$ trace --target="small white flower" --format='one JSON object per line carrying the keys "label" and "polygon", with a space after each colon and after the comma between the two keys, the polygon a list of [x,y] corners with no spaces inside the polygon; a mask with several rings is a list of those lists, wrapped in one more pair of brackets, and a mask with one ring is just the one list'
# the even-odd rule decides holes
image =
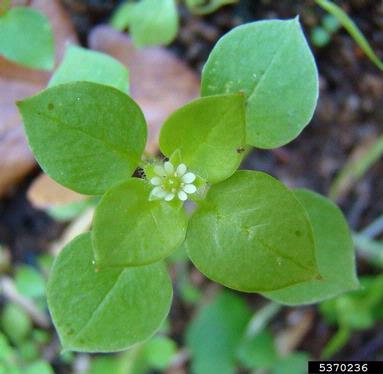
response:
{"label": "small white flower", "polygon": [[188,195],[195,193],[197,189],[193,183],[196,179],[196,175],[191,172],[187,172],[187,168],[185,164],[181,163],[175,168],[171,162],[167,161],[163,166],[159,165],[155,166],[154,171],[156,175],[150,179],[150,182],[154,187],[150,195],[150,199],[154,198],[163,199],[166,201],[171,201],[176,197],[181,201],[185,201],[188,199]]}

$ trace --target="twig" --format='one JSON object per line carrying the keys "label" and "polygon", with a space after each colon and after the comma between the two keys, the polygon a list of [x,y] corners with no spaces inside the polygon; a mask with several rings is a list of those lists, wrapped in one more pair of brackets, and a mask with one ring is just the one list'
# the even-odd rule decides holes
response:
{"label": "twig", "polygon": [[4,275],[0,280],[0,288],[3,295],[11,301],[20,306],[25,312],[29,314],[32,320],[39,326],[43,328],[49,328],[51,323],[50,320],[46,314],[41,312],[30,299],[28,299],[19,293],[12,279]]}

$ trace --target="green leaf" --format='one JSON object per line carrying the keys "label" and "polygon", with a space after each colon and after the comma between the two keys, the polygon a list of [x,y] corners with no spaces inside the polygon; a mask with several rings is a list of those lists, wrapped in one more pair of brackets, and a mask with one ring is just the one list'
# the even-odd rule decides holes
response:
{"label": "green leaf", "polygon": [[367,40],[353,21],[347,14],[343,9],[338,6],[330,1],[326,0],[315,0],[317,4],[337,18],[337,19],[353,38],[355,41],[373,63],[381,70],[383,70],[383,63],[375,53],[369,44]]}
{"label": "green leaf", "polygon": [[142,0],[135,4],[135,6],[128,9],[128,13],[125,13],[126,21],[129,26],[129,31],[132,36],[134,42],[137,46],[166,45],[173,41],[177,34],[179,25],[177,10],[175,0]]}
{"label": "green leaf", "polygon": [[331,324],[335,322],[340,326],[349,329],[363,330],[368,329],[374,326],[376,322],[383,319],[383,276],[361,277],[361,288],[357,291],[344,295],[334,299],[323,302],[320,306],[320,311]]}
{"label": "green leaf", "polygon": [[204,306],[199,312],[188,328],[186,338],[186,344],[191,354],[192,364],[191,370],[193,374],[235,374],[235,355],[241,340],[243,333],[251,314],[249,309],[245,302],[239,297],[224,290],[209,304]]}
{"label": "green leaf", "polygon": [[29,143],[37,160],[46,173],[58,182],[67,187],[84,194],[101,194],[114,185],[127,179],[131,176],[138,164],[146,142],[146,125],[144,117],[139,107],[130,97],[111,87],[88,82],[76,82],[49,88],[38,95],[21,102],[18,105],[23,117],[25,128]]}
{"label": "green leaf", "polygon": [[246,115],[247,143],[260,148],[274,148],[285,144],[297,137],[312,117],[318,97],[318,74],[314,59],[305,39],[298,18],[289,21],[276,20],[255,22],[237,27],[221,38],[212,51],[202,73],[202,96],[219,94],[243,92],[247,100]]}
{"label": "green leaf", "polygon": [[92,352],[108,352],[126,349],[133,345],[150,337],[158,329],[168,313],[172,297],[172,286],[164,264],[159,262],[149,266],[134,268],[104,270],[98,271],[93,267],[93,257],[90,232],[79,236],[66,246],[55,261],[48,286],[48,303],[53,320],[59,334],[63,347],[68,350]]}
{"label": "green leaf", "polygon": [[320,280],[314,280],[296,285],[281,290],[270,292],[263,295],[277,302],[292,305],[314,303],[340,294],[347,291],[357,289],[359,284],[356,274],[355,265],[355,252],[352,237],[346,221],[340,209],[330,200],[316,193],[306,190],[295,190],[294,193],[308,213],[313,228],[316,257],[318,266],[322,279]]}
{"label": "green leaf", "polygon": [[271,333],[267,330],[263,330],[252,338],[245,338],[238,349],[237,356],[241,363],[248,369],[266,369],[270,368],[274,365],[278,358],[278,354],[274,343],[274,339]]}
{"label": "green leaf", "polygon": [[32,322],[28,314],[20,307],[16,304],[12,303],[7,303],[4,308],[2,312],[1,319],[2,328],[12,342],[17,345],[23,342],[27,337],[30,333],[32,329]]}
{"label": "green leaf", "polygon": [[62,205],[54,205],[49,207],[46,211],[47,214],[55,220],[61,222],[70,221],[79,216],[87,210],[93,206],[95,206],[97,202],[95,198],[91,198],[83,200],[74,202]]}
{"label": "green leaf", "polygon": [[247,292],[271,291],[318,277],[318,272],[316,266],[312,230],[306,212],[294,195],[282,183],[265,173],[249,171],[239,171],[227,180],[211,187],[202,206],[195,212],[190,221],[185,246],[192,261],[199,270],[209,278],[230,288]]}
{"label": "green leaf", "polygon": [[163,154],[169,157],[179,148],[182,160],[194,173],[211,183],[216,183],[225,179],[232,175],[238,167],[243,157],[243,148],[245,144],[244,95],[234,94],[236,95],[224,95],[197,99],[178,110],[167,119],[161,130],[160,137],[160,148]]}
{"label": "green leaf", "polygon": [[137,4],[129,2],[125,2],[120,5],[115,12],[110,22],[111,26],[116,29],[120,31],[122,31],[127,28],[128,28],[133,10],[136,6]]}
{"label": "green leaf", "polygon": [[3,363],[10,363],[15,361],[15,353],[13,349],[9,343],[7,337],[2,333],[4,332],[0,331],[0,362]]}
{"label": "green leaf", "polygon": [[103,197],[96,210],[94,219],[92,236],[96,263],[101,268],[109,266],[136,266],[148,264],[163,259],[180,246],[185,238],[187,223],[186,215],[181,203],[169,203],[163,200],[149,201],[149,196],[153,187],[147,181],[136,178],[132,178],[127,181],[109,190]]}
{"label": "green leaf", "polygon": [[158,370],[166,370],[169,366],[173,357],[177,351],[177,346],[175,342],[169,338],[165,336],[156,336],[145,344],[142,352],[149,367]]}
{"label": "green leaf", "polygon": [[52,29],[49,20],[46,16],[34,9],[23,7],[14,7],[0,16],[0,54],[12,61],[33,69],[52,70],[54,63],[54,41]]}
{"label": "green leaf", "polygon": [[15,281],[17,289],[21,294],[27,297],[34,298],[40,298],[45,296],[45,280],[41,273],[32,267],[30,266],[25,265],[18,267],[15,276]]}
{"label": "green leaf", "polygon": [[281,358],[277,364],[276,364],[272,370],[272,374],[307,374],[307,368],[309,357],[306,353],[302,352],[294,352],[288,356]]}
{"label": "green leaf", "polygon": [[41,360],[39,360],[35,362],[26,367],[24,373],[27,374],[54,374],[54,372],[52,368],[48,362]]}
{"label": "green leaf", "polygon": [[62,62],[53,75],[49,83],[49,87],[76,81],[87,81],[111,86],[122,91],[122,92],[127,93],[129,89],[129,74],[127,68],[117,60],[101,52],[93,51],[73,45],[68,45]]}

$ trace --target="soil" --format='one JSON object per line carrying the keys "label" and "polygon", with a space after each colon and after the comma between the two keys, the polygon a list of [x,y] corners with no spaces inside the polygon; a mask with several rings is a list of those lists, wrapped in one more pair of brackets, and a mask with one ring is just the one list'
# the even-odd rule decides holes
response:
{"label": "soil", "polygon": [[[334,177],[347,160],[352,150],[370,137],[375,137],[380,134],[383,121],[383,75],[364,55],[348,34],[341,28],[326,47],[313,48],[320,74],[320,99],[313,121],[296,140],[284,147],[273,151],[254,150],[244,163],[243,168],[263,170],[279,178],[292,187],[306,187],[326,195]],[[236,25],[253,20],[276,18],[290,18],[299,15],[308,36],[314,26],[318,25],[325,13],[310,0],[302,1],[241,0],[238,4],[226,7],[207,17],[192,16],[181,6],[181,30],[177,39],[169,48],[199,73],[204,62],[217,39]],[[10,248],[16,262],[33,262],[34,254],[47,248],[48,243],[59,236],[63,226],[53,221],[42,212],[32,208],[26,199],[26,190],[35,174],[25,180],[0,202],[0,241]],[[383,200],[380,195],[383,190],[383,163],[377,162],[343,200],[339,202],[354,231],[362,228],[383,212]],[[338,1],[358,25],[378,55],[383,57],[383,2],[374,0]],[[87,34],[94,25],[106,21],[119,1],[83,0],[62,0],[70,11],[83,43],[85,43]],[[383,350],[383,326],[377,326],[374,330],[355,334],[347,346],[338,356],[343,359],[377,359]],[[317,357],[332,330],[317,316],[308,336],[298,349],[310,351],[313,357]],[[190,315],[190,311],[178,299],[172,312],[173,324],[179,332],[185,325],[185,315]],[[359,266],[363,273],[368,273],[372,269],[360,262]],[[250,297],[250,302],[258,304],[260,298]]]}

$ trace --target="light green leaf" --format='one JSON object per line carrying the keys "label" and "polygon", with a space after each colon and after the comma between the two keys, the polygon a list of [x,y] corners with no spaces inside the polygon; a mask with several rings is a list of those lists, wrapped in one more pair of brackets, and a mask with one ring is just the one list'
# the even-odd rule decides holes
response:
{"label": "light green leaf", "polygon": [[129,2],[125,2],[120,5],[115,12],[110,22],[111,26],[116,29],[120,31],[122,31],[127,28],[128,28],[133,10],[136,6],[137,4]]}
{"label": "light green leaf", "polygon": [[[11,363],[15,361],[16,352],[15,354],[15,352],[9,343],[7,337],[2,333],[4,332],[0,331],[0,362],[4,364],[7,363]],[[0,369],[0,373],[2,373],[1,371]]]}
{"label": "light green leaf", "polygon": [[322,280],[314,280],[296,285],[281,290],[270,292],[263,295],[277,302],[292,305],[314,303],[340,294],[347,291],[357,289],[359,284],[356,274],[355,265],[355,252],[352,237],[346,221],[340,209],[332,202],[323,196],[307,190],[297,190],[293,192],[308,213],[313,229],[317,263]]}
{"label": "light green leaf", "polygon": [[21,307],[16,304],[12,303],[7,303],[4,308],[2,312],[1,318],[1,322],[2,328],[12,342],[17,345],[23,342],[27,337],[30,333],[32,329],[32,322],[29,316]]}
{"label": "light green leaf", "polygon": [[186,4],[192,13],[200,15],[203,15],[215,12],[217,10],[221,7],[225,5],[237,3],[240,0],[207,0],[209,1],[203,0],[186,0]]}
{"label": "light green leaf", "polygon": [[234,173],[242,160],[245,142],[244,101],[243,95],[236,94],[234,95],[224,95],[197,99],[178,110],[167,119],[161,130],[160,137],[160,148],[163,154],[169,157],[179,148],[183,163],[184,162],[190,170],[211,183],[216,183],[225,179]]}
{"label": "light green leaf", "polygon": [[367,40],[353,21],[347,14],[343,9],[338,6],[330,1],[326,0],[316,0],[316,3],[331,14],[337,18],[337,19],[353,38],[355,41],[368,57],[379,69],[383,71],[383,63],[375,53],[369,44]]}
{"label": "light green leaf", "polygon": [[212,51],[202,73],[202,96],[219,94],[243,92],[247,100],[246,115],[247,143],[260,148],[274,148],[285,144],[297,137],[312,117],[318,97],[318,74],[314,59],[304,36],[298,18],[289,21],[276,20],[255,22],[237,27],[221,38]]}
{"label": "light green leaf", "polygon": [[111,86],[122,91],[122,92],[127,93],[129,89],[129,74],[127,68],[117,60],[103,53],[86,49],[73,45],[68,45],[62,62],[53,75],[49,83],[49,87],[55,86],[61,84],[78,81],[87,81]]}
{"label": "light green leaf", "polygon": [[9,60],[34,69],[49,70],[53,68],[54,62],[54,41],[52,29],[49,20],[46,16],[34,9],[23,7],[14,7],[0,16],[0,54]]}
{"label": "light green leaf", "polygon": [[271,333],[267,330],[264,330],[259,333],[253,337],[244,339],[238,349],[237,356],[240,361],[245,368],[250,369],[267,369],[272,367],[276,362],[278,358],[278,354],[274,343],[274,339]]}
{"label": "light green leaf", "polygon": [[41,273],[32,267],[30,266],[25,265],[18,267],[15,276],[15,281],[17,289],[21,294],[27,297],[34,298],[40,298],[45,296],[45,280]]}
{"label": "light green leaf", "polygon": [[52,368],[48,362],[41,360],[39,360],[35,362],[26,367],[24,373],[27,374],[54,374],[54,372]]}
{"label": "light green leaf", "polygon": [[160,262],[149,266],[134,268],[103,270],[97,271],[93,265],[93,257],[90,233],[78,237],[66,246],[55,261],[48,286],[48,303],[53,320],[58,332],[64,349],[77,351],[96,352],[108,352],[126,349],[133,345],[150,337],[158,329],[168,313],[172,297],[172,286],[164,264]]}
{"label": "light green leaf", "polygon": [[179,24],[177,10],[175,0],[142,0],[129,9],[130,13],[126,14],[126,20],[129,27],[129,31],[132,36],[134,43],[138,46],[165,45],[170,44],[177,35]]}
{"label": "light green leaf", "polygon": [[25,128],[29,143],[37,160],[46,173],[58,182],[67,187],[84,194],[101,194],[114,185],[127,179],[131,176],[138,164],[146,142],[146,125],[144,117],[139,107],[130,97],[111,87],[88,82],[76,82],[49,88],[38,95],[21,102],[18,105],[23,117]]}
{"label": "light green leaf", "polygon": [[239,297],[226,291],[221,293],[209,304],[203,307],[199,312],[188,328],[186,338],[186,344],[191,354],[192,366],[191,370],[192,374],[235,374],[235,355],[241,340],[246,325],[250,318],[250,310],[244,301]]}
{"label": "light green leaf", "polygon": [[307,367],[309,359],[310,359],[307,353],[301,352],[294,352],[288,356],[281,358],[277,364],[273,368],[271,372],[273,374],[307,374]]}
{"label": "light green leaf", "polygon": [[91,198],[77,201],[63,205],[54,205],[50,207],[46,210],[46,213],[55,220],[61,222],[70,221],[79,216],[91,207],[96,205],[96,198]]}
{"label": "light green leaf", "polygon": [[276,179],[264,173],[249,171],[239,171],[226,181],[211,187],[203,204],[193,215],[189,223],[185,246],[192,261],[199,270],[209,278],[230,288],[246,292],[271,291],[319,277],[315,261],[314,245],[311,226],[306,212],[292,192]]}
{"label": "light green leaf", "polygon": [[172,359],[177,351],[177,346],[175,342],[169,338],[165,336],[156,336],[145,344],[143,348],[143,354],[146,360],[149,367],[158,370],[164,370],[168,368],[170,364]]}
{"label": "light green leaf", "polygon": [[94,219],[92,236],[96,263],[101,269],[108,266],[136,266],[148,264],[163,259],[180,246],[185,238],[187,223],[186,215],[181,203],[170,203],[163,200],[149,201],[149,196],[153,187],[146,181],[136,178],[132,178],[127,181],[109,190],[103,197],[96,210]]}

